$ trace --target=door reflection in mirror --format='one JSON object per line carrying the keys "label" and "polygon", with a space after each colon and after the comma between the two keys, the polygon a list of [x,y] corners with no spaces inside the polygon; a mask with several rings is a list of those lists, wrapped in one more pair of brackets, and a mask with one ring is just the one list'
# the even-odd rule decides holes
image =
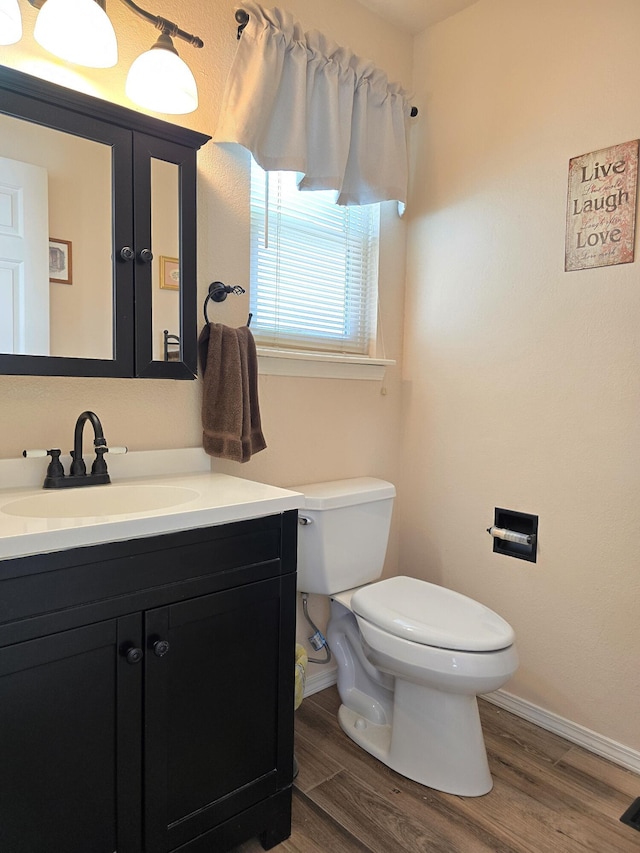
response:
{"label": "door reflection in mirror", "polygon": [[0,156],[0,353],[50,355],[49,326],[48,187],[47,171],[42,167]]}
{"label": "door reflection in mirror", "polygon": [[[9,269],[17,245],[8,246],[2,224],[0,248],[0,309],[5,317],[9,290],[14,298],[15,287],[23,287],[26,306],[21,320],[24,330],[7,333],[5,318],[0,336],[0,352],[78,358],[113,359],[112,196],[111,147],[106,145],[9,116],[0,115],[0,159],[16,161],[42,170],[45,176],[45,190],[39,201],[29,201],[20,188],[23,221],[27,224],[39,221],[40,235],[31,239],[21,267]],[[73,287],[65,286],[66,282],[49,280],[49,239],[53,238],[73,245]],[[33,265],[46,266],[45,283]],[[5,211],[8,204],[4,193],[0,207]]]}

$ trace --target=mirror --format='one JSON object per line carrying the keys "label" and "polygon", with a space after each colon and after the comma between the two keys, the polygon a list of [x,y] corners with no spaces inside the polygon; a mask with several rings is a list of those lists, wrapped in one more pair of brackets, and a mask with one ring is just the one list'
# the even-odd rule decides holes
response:
{"label": "mirror", "polygon": [[112,198],[111,147],[6,115],[0,115],[0,196],[4,213],[0,218],[0,267],[3,271],[0,289],[0,312],[3,318],[3,332],[0,336],[0,352],[73,358],[113,359],[112,262]]}
{"label": "mirror", "polygon": [[180,359],[180,311],[179,294],[180,290],[179,231],[178,201],[179,195],[179,168],[177,164],[151,157],[151,216],[152,244],[154,256],[152,276],[152,301],[153,361],[174,361]]}
{"label": "mirror", "polygon": [[196,152],[210,137],[0,66],[0,374],[107,376],[188,379],[196,377],[197,340],[196,281]]}

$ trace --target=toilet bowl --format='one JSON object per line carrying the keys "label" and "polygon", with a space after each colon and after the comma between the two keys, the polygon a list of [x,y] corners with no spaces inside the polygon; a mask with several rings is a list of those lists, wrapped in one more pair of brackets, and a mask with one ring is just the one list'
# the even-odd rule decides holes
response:
{"label": "toilet bowl", "polygon": [[[400,774],[435,789],[462,796],[481,796],[492,788],[476,698],[478,694],[493,691],[504,685],[517,669],[518,661],[513,630],[504,619],[477,601],[440,586],[406,576],[380,580],[395,491],[391,484],[371,478],[294,487],[305,495],[298,546],[300,591],[325,593],[331,600],[331,616],[327,629],[327,639],[337,662],[337,681],[341,704],[338,716],[341,727],[353,741]],[[340,564],[324,568],[328,555],[335,555]]]}
{"label": "toilet bowl", "polygon": [[[413,578],[394,577],[351,592],[350,601],[334,599],[328,636],[337,647],[336,656],[342,672],[339,687],[342,704],[339,714],[340,726],[354,741],[402,775],[439,790],[464,796],[477,796],[490,792],[492,785],[476,700],[477,695],[498,689],[515,673],[518,663],[512,629],[497,614],[465,596]],[[378,680],[377,703],[386,712],[370,714],[366,703],[352,693],[360,689],[353,670],[341,660],[346,644],[359,645],[369,665],[376,671],[393,678],[392,694],[380,699]],[[428,640],[447,643],[445,647],[429,644]],[[425,617],[415,618],[422,607]],[[435,627],[429,620],[429,615],[438,621]]]}

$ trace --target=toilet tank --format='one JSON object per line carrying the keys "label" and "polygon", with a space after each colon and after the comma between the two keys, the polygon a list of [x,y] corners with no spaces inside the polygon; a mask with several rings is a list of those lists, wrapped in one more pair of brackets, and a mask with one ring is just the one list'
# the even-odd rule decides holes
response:
{"label": "toilet tank", "polygon": [[290,487],[304,495],[304,506],[299,510],[298,547],[298,591],[331,595],[373,581],[381,575],[387,547],[395,489],[391,483],[371,477],[364,477]]}

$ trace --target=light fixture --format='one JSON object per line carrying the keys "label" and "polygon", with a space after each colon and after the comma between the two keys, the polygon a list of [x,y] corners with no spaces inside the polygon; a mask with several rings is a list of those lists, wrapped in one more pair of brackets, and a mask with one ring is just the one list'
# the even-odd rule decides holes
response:
{"label": "light fixture", "polygon": [[179,28],[176,24],[161,17],[148,13],[131,0],[121,0],[129,9],[152,24],[161,34],[157,41],[150,49],[135,60],[129,71],[125,89],[128,96],[133,102],[149,110],[173,114],[180,114],[190,112],[196,109],[198,104],[197,87],[192,72],[179,56],[173,44],[172,38],[180,38],[198,49],[204,46],[202,39]]}
{"label": "light fixture", "polygon": [[[194,76],[173,45],[172,38],[179,38],[198,48],[205,46],[202,39],[184,31],[174,23],[144,10],[131,0],[121,0],[127,8],[153,25],[161,33],[155,45],[133,62],[128,75],[125,88],[127,95],[133,102],[146,109],[169,114],[180,114],[196,110],[198,103],[197,88]],[[28,0],[31,5],[39,9],[34,35],[36,41],[47,50],[62,59],[89,67],[109,67],[117,63],[117,44],[114,30],[105,10],[105,0]],[[6,5],[11,11],[17,10],[17,0],[0,0],[0,22]]]}
{"label": "light fixture", "polygon": [[34,29],[34,38],[45,49],[56,56],[67,61],[88,67],[103,68],[114,66],[117,61],[118,55],[115,31],[105,11],[96,0],[46,0],[40,9]]}
{"label": "light fixture", "polygon": [[162,33],[155,44],[146,52],[142,54],[133,62],[127,77],[125,91],[129,98],[135,103],[149,110],[171,114],[182,114],[194,111],[198,105],[198,98],[196,82],[191,70],[179,56],[168,33]]}
{"label": "light fixture", "polygon": [[22,24],[20,10],[18,4],[18,0],[0,0],[0,45],[9,45],[18,42],[22,36]]}

